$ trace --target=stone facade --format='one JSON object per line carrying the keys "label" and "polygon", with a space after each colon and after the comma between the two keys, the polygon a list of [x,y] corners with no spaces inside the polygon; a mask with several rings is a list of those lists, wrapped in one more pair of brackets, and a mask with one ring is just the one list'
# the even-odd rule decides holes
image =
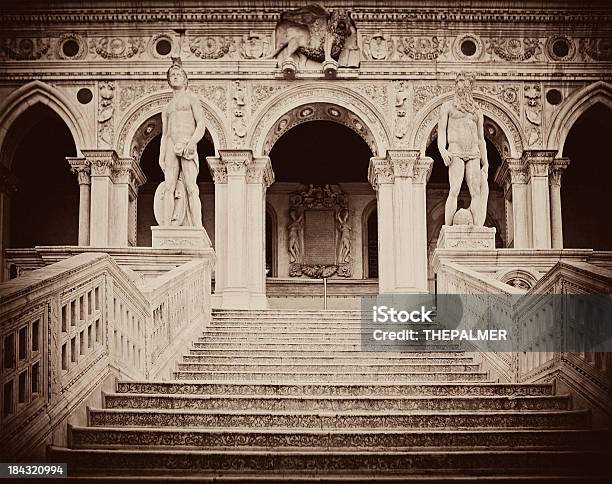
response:
{"label": "stone facade", "polygon": [[[3,170],[1,247],[8,247],[13,154],[21,134],[17,121],[29,107],[41,103],[55,112],[69,128],[78,155],[68,159],[80,192],[78,245],[95,247],[147,245],[150,237],[152,193],[140,163],[144,150],[160,132],[159,114],[171,97],[164,75],[177,48],[189,78],[189,88],[201,102],[214,154],[207,159],[214,185],[200,182],[204,224],[217,254],[215,305],[265,307],[265,206],[276,213],[276,277],[290,276],[285,228],[288,207],[283,186],[275,187],[273,166],[268,157],[276,141],[297,125],[314,120],[330,120],[351,129],[366,142],[373,154],[365,185],[348,189],[351,239],[350,278],[364,278],[362,214],[367,204],[377,199],[380,292],[426,290],[431,277],[430,260],[439,233],[440,205],[446,187],[428,183],[432,161],[426,153],[436,134],[440,105],[451,98],[456,72],[469,70],[476,75],[474,97],[485,117],[485,137],[503,161],[491,192],[486,225],[497,227],[498,246],[546,249],[563,247],[560,186],[563,170],[572,162],[562,155],[571,126],[594,102],[612,107],[610,76],[610,9],[602,3],[583,10],[566,1],[546,8],[539,2],[525,2],[524,8],[510,11],[497,4],[476,1],[470,9],[456,9],[453,2],[434,2],[427,8],[413,3],[374,9],[365,1],[350,2],[350,15],[356,27],[349,59],[341,61],[333,77],[321,71],[321,64],[298,54],[292,80],[272,57],[278,42],[275,26],[286,7],[301,7],[303,2],[260,2],[232,12],[218,1],[203,8],[192,2],[146,10],[120,3],[112,13],[94,1],[82,5],[67,1],[62,9],[41,10],[16,3],[5,10],[0,43],[0,159]],[[88,26],[93,20],[100,27],[93,31]]]}

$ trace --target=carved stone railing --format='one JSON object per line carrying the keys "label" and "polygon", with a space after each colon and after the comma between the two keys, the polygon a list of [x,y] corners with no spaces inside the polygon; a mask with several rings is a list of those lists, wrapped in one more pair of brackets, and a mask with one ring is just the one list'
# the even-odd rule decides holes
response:
{"label": "carved stone railing", "polygon": [[[469,314],[464,317],[464,321],[473,321],[472,325],[473,329],[497,329],[496,321],[507,320],[513,314],[512,300],[511,296],[525,294],[524,290],[513,287],[460,265],[448,262],[441,265],[437,274],[439,294],[456,294],[465,296],[461,300],[463,314]],[[467,345],[474,351],[479,352],[497,378],[506,382],[516,381],[516,359],[514,354],[510,352],[493,352],[482,346],[477,342],[471,342]],[[439,307],[439,313],[452,312],[451,308]],[[443,304],[446,299],[440,298],[439,304]],[[452,299],[447,300],[452,303]]]}
{"label": "carved stone railing", "polygon": [[[520,342],[521,347],[531,351],[520,352],[517,358],[517,378],[519,382],[530,382],[555,381],[558,390],[576,395],[582,405],[598,411],[593,414],[597,418],[612,417],[612,355],[609,351],[593,352],[595,348],[604,341],[588,341],[588,334],[584,333],[584,317],[588,319],[590,329],[599,324],[610,324],[612,309],[610,295],[612,291],[612,270],[587,263],[571,262],[560,262],[528,291],[529,296],[516,306],[518,323],[523,331],[519,334],[527,340]],[[590,304],[581,311],[579,305],[587,298],[578,297],[586,294],[600,295],[596,304]],[[607,327],[600,334],[610,334],[612,330]],[[550,294],[563,295],[553,299]],[[566,295],[578,296],[576,300],[571,298]],[[552,331],[553,324],[556,330]]]}
{"label": "carved stone railing", "polygon": [[0,286],[0,442],[11,442],[7,457],[16,458],[26,455],[36,455],[49,443],[64,445],[66,423],[84,423],[85,406],[100,403],[102,389],[110,387],[114,378],[136,379],[159,378],[167,374],[189,337],[202,329],[210,318],[210,259],[192,261],[174,269],[139,289],[130,278],[107,254],[87,252],[23,275]]}
{"label": "carved stone railing", "polygon": [[[475,329],[502,327],[510,327],[514,340],[511,346],[515,349],[511,352],[493,352],[475,342],[470,345],[500,378],[508,382],[555,382],[557,391],[574,395],[578,406],[593,409],[594,423],[606,425],[612,416],[612,352],[592,352],[594,341],[587,341],[582,333],[582,316],[567,307],[568,302],[561,297],[555,298],[550,295],[585,294],[607,295],[601,299],[606,307],[600,306],[591,309],[599,312],[588,316],[590,324],[609,323],[612,312],[609,295],[612,291],[612,271],[589,263],[560,261],[527,292],[508,285],[458,264],[445,262],[438,269],[438,293],[466,295],[461,301],[463,312],[468,314],[464,321],[478,318],[474,325]],[[452,309],[442,307],[440,313],[452,314]],[[610,334],[612,330],[607,328],[601,334]],[[577,348],[585,348],[582,352],[572,351]],[[528,297],[510,297],[522,295]]]}

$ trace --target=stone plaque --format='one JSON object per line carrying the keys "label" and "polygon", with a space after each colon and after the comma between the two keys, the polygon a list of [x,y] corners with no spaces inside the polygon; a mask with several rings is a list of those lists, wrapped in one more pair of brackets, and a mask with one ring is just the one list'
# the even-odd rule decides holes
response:
{"label": "stone plaque", "polygon": [[305,210],[305,217],[304,244],[304,264],[335,264],[335,225],[334,210]]}

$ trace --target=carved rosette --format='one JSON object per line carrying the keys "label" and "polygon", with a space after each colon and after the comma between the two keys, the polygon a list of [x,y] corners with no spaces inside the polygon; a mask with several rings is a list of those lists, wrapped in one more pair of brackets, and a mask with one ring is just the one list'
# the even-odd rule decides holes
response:
{"label": "carved rosette", "polygon": [[107,37],[109,36],[89,40],[89,51],[94,57],[98,56],[103,59],[108,60],[124,60],[134,58],[145,51],[145,43],[142,37]]}
{"label": "carved rosette", "polygon": [[88,185],[91,183],[90,176],[91,169],[89,161],[85,158],[67,157],[67,160],[71,168],[71,172],[77,175],[78,185]]}
{"label": "carved rosette", "polygon": [[540,40],[536,38],[498,38],[488,40],[487,52],[493,56],[496,56],[500,59],[511,62],[518,62],[530,60],[539,60],[542,52],[542,46]]}
{"label": "carved rosette", "polygon": [[25,38],[10,38],[0,39],[0,58],[19,61],[26,60],[38,60],[46,57],[50,51],[51,43],[49,38]]}

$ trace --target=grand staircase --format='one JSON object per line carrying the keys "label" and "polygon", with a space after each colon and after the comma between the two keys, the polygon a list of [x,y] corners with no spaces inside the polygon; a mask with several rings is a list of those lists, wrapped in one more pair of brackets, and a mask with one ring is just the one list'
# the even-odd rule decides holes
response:
{"label": "grand staircase", "polygon": [[87,427],[71,427],[69,448],[50,448],[50,461],[68,463],[70,476],[146,476],[163,479],[190,478],[205,481],[358,481],[374,477],[387,482],[505,479],[576,482],[589,478],[604,481],[611,471],[609,433],[591,429],[590,412],[573,409],[569,395],[555,395],[552,384],[504,384],[493,382],[471,356],[458,350],[365,353],[360,350],[360,313],[353,311],[268,311],[215,311],[212,323],[181,359],[173,382],[119,381],[115,393],[105,395],[104,408],[89,408]]}

